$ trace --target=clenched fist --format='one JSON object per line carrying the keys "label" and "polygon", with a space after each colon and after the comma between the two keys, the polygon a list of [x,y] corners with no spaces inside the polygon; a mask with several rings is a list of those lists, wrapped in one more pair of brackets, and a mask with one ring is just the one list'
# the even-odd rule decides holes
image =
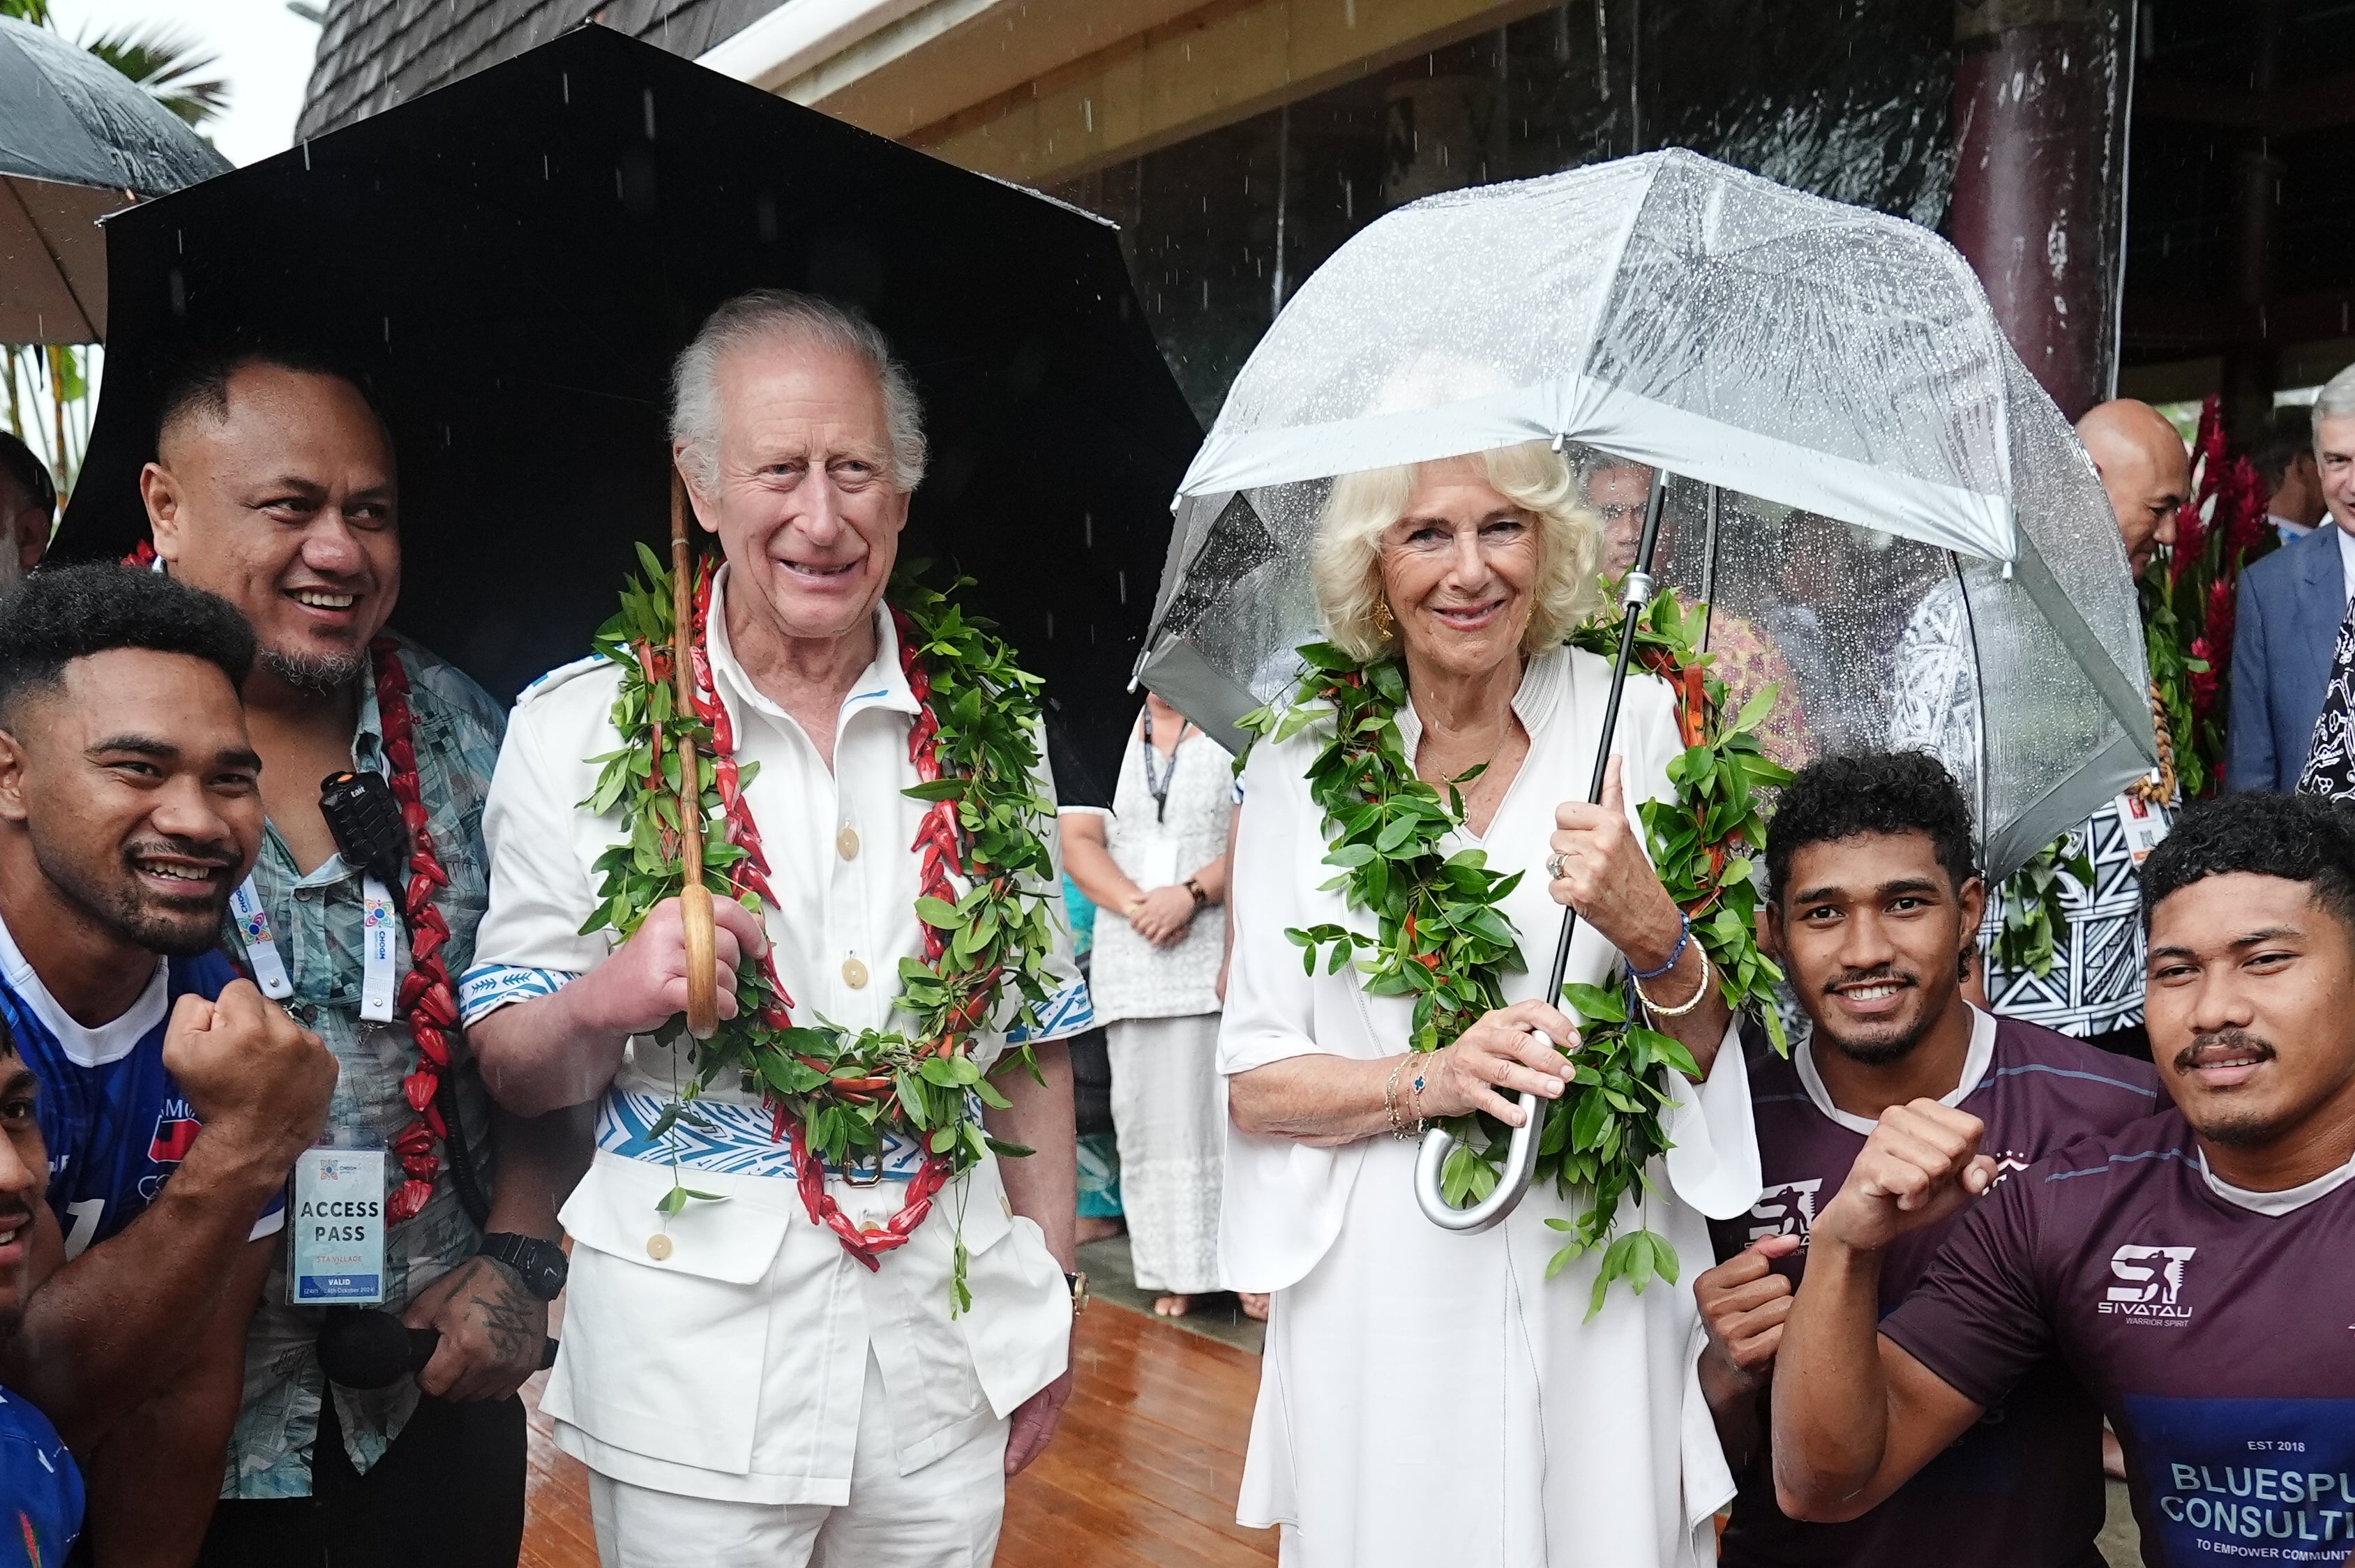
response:
{"label": "clenched fist", "polygon": [[1810,1234],[1817,1245],[1828,1239],[1859,1252],[1879,1252],[1904,1234],[1934,1224],[1990,1188],[1998,1171],[1994,1157],[1977,1153],[1985,1125],[1978,1118],[1930,1099],[1921,1098],[1884,1112],[1838,1195],[1817,1218]]}
{"label": "clenched fist", "polygon": [[1710,1339],[1705,1355],[1714,1359],[1723,1383],[1752,1392],[1766,1382],[1794,1296],[1790,1279],[1773,1271],[1772,1264],[1796,1251],[1801,1243],[1794,1234],[1764,1237],[1728,1261],[1701,1274],[1695,1281],[1695,1296]]}
{"label": "clenched fist", "polygon": [[216,1001],[187,994],[178,999],[167,1029],[161,1056],[196,1110],[202,1127],[197,1147],[228,1146],[259,1170],[282,1172],[320,1136],[338,1073],[338,1062],[318,1037],[268,1001],[250,981],[237,979],[223,988]]}

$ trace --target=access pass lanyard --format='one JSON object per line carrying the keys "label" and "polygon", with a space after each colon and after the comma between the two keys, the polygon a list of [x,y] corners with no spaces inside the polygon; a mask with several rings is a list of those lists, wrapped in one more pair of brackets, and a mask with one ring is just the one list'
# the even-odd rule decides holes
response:
{"label": "access pass lanyard", "polygon": [[[393,1017],[398,916],[389,890],[374,876],[363,876],[363,980],[360,1017],[370,1022],[389,1022]],[[232,895],[231,907],[256,982],[266,997],[282,1000],[293,995],[291,981],[274,941],[266,907],[250,875]]]}
{"label": "access pass lanyard", "polygon": [[257,984],[266,997],[282,1001],[293,995],[293,987],[274,942],[267,909],[250,875],[233,892],[229,905]]}

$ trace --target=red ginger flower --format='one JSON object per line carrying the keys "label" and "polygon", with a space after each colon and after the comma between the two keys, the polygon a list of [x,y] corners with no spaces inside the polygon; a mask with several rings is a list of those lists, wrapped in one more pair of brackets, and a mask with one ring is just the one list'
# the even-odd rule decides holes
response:
{"label": "red ginger flower", "polygon": [[2196,499],[2188,500],[2179,507],[2176,522],[2176,540],[2172,549],[2171,581],[2179,584],[2200,561],[2208,532],[2208,522],[2200,516],[2200,503]]}
{"label": "red ginger flower", "polygon": [[2190,657],[2208,664],[2207,669],[2190,672],[2189,676],[2195,720],[2204,721],[2213,709],[2219,684],[2218,660],[2211,638],[2203,634],[2193,640],[2190,649]]}

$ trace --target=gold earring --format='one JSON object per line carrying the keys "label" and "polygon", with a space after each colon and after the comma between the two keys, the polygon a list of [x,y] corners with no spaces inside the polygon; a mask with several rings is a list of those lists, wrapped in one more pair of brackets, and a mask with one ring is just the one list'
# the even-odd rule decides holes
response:
{"label": "gold earring", "polygon": [[1392,611],[1385,596],[1377,599],[1371,613],[1372,627],[1379,641],[1386,644],[1392,640],[1395,631],[1395,623]]}

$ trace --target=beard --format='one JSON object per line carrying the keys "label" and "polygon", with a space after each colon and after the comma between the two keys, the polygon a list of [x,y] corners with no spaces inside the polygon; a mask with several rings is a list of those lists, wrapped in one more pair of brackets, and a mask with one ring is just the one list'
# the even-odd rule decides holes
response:
{"label": "beard", "polygon": [[[1845,1058],[1863,1067],[1882,1068],[1905,1060],[1923,1043],[1941,1010],[1924,1006],[1911,1027],[1896,1036],[1851,1039],[1839,1035],[1823,1016],[1812,1017],[1814,1037],[1829,1041]],[[1841,974],[1824,988],[1828,996],[1835,987],[1882,979],[1911,987],[1919,995],[1922,989],[1919,977],[1887,965],[1863,974]]]}
{"label": "beard", "polygon": [[53,845],[36,836],[33,840],[37,864],[63,898],[115,935],[151,952],[166,956],[194,956],[218,946],[231,890],[225,879],[183,896],[148,894],[139,884],[135,860],[139,855],[161,848],[187,859],[233,868],[235,861],[215,850],[183,840],[124,845],[119,853],[120,878],[102,876],[67,858]]}
{"label": "beard", "polygon": [[266,645],[260,650],[259,661],[269,672],[291,688],[306,694],[323,696],[340,692],[360,677],[368,666],[368,656],[364,649],[337,654],[293,654]]}

